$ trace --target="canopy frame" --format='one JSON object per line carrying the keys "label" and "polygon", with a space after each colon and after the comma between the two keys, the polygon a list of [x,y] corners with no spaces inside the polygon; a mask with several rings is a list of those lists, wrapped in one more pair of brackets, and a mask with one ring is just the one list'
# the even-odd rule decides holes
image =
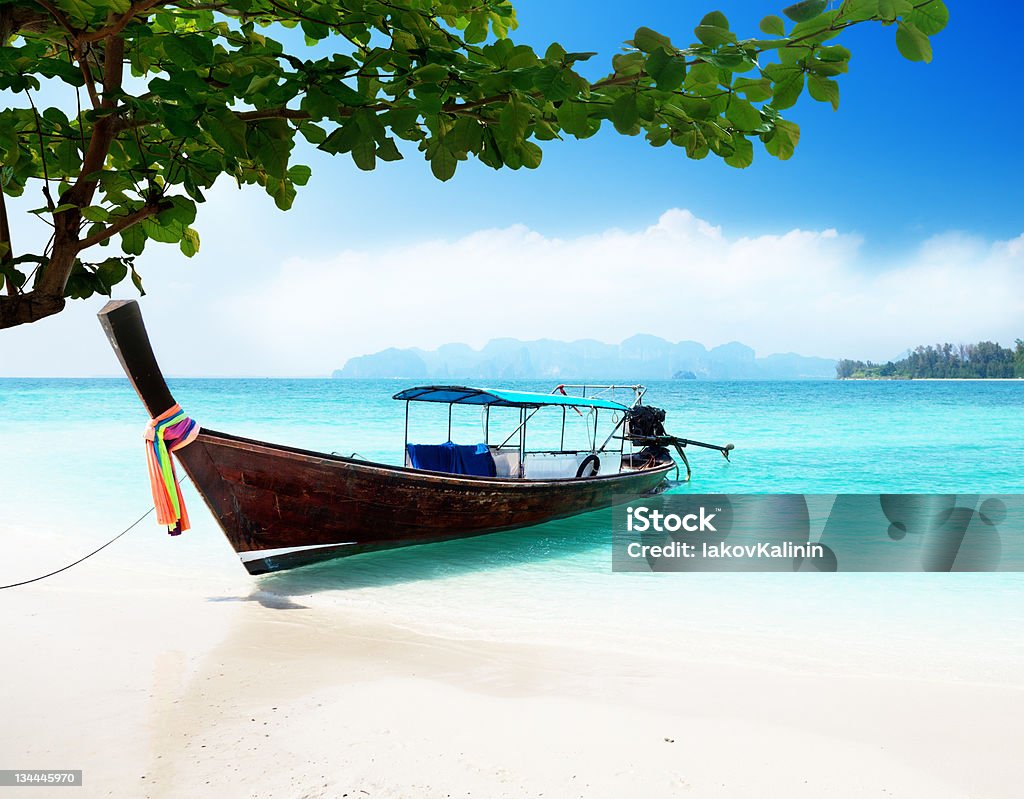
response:
{"label": "canopy frame", "polygon": [[[599,396],[585,396],[586,389],[594,386],[558,386],[555,393],[548,394],[500,389],[489,389],[452,385],[429,385],[409,388],[392,395],[394,400],[479,405],[484,406],[534,408],[552,405],[579,408],[597,408],[625,412],[630,406]],[[643,386],[601,386],[602,389],[628,388],[637,393],[636,405],[645,390]],[[569,395],[564,392],[566,387],[583,388],[584,396]]]}
{"label": "canopy frame", "polygon": [[[589,444],[591,453],[610,452],[607,448],[617,432],[625,423],[628,410],[640,404],[647,389],[641,385],[620,385],[560,384],[549,394],[448,385],[417,386],[396,393],[392,398],[405,402],[404,450],[408,451],[410,403],[417,401],[448,404],[448,441],[452,440],[452,420],[453,406],[466,404],[482,406],[484,411],[484,443],[490,447],[490,411],[492,407],[519,408],[519,424],[497,448],[503,448],[516,436],[520,462],[524,464],[527,453],[526,442],[526,427],[531,418],[543,407],[560,407],[562,414],[559,451],[564,452],[568,408],[582,416],[582,408],[593,414],[593,437]],[[599,415],[601,410],[608,410],[621,415],[608,437],[598,446]],[[635,397],[629,406],[600,395],[615,390],[631,390]],[[626,441],[624,436],[619,438],[619,456],[625,454]],[[582,395],[567,394],[566,388],[581,390]],[[587,397],[587,391],[598,392]],[[632,441],[628,446],[632,455]]]}

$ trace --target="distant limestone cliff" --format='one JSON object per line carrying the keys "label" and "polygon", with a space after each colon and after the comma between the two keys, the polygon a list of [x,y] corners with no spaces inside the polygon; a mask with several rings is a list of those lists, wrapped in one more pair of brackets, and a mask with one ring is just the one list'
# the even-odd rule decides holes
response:
{"label": "distant limestone cliff", "polygon": [[527,342],[508,338],[491,340],[480,351],[463,344],[446,344],[431,352],[419,349],[391,349],[350,359],[343,368],[332,373],[335,378],[368,379],[394,378],[443,381],[485,381],[526,379],[635,381],[673,379],[725,380],[730,379],[833,379],[836,372],[836,360],[786,353],[757,358],[753,349],[735,341],[710,349],[692,340],[675,343],[650,335],[636,335],[616,345],[590,340],[567,342],[545,339]]}

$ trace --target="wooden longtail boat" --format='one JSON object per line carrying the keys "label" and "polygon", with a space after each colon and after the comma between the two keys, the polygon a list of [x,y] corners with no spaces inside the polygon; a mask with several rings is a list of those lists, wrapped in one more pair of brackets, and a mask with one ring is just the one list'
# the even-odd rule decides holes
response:
{"label": "wooden longtail boat", "polygon": [[[260,574],[375,550],[450,540],[521,528],[587,512],[663,489],[668,474],[677,466],[662,441],[647,437],[652,445],[633,453],[633,440],[646,437],[629,435],[629,410],[639,405],[644,391],[638,385],[634,407],[599,398],[568,396],[565,391],[550,395],[429,385],[401,392],[394,398],[406,401],[406,466],[394,466],[274,444],[203,429],[192,443],[174,452],[249,573]],[[480,444],[471,453],[450,443],[428,447],[408,444],[408,402],[447,402],[459,404],[481,405],[490,421],[490,407],[520,408],[518,446]],[[153,419],[176,405],[157,363],[136,301],[112,301],[99,312],[100,321],[133,387]],[[594,412],[594,435],[589,451],[530,451],[525,448],[525,423],[540,406],[561,405],[564,437],[565,410]],[[598,447],[596,413],[603,408],[622,418],[605,443]],[[614,438],[619,449],[608,448]]]}

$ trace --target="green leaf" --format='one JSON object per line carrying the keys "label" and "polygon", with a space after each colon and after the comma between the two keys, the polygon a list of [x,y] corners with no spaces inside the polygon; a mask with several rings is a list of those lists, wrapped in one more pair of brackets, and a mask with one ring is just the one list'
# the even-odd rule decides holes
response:
{"label": "green leaf", "polygon": [[36,215],[49,214],[54,214],[54,215],[77,208],[78,207],[73,204],[64,203],[56,206],[52,210],[46,206],[29,210],[28,213]]}
{"label": "green leaf", "polygon": [[639,27],[634,35],[633,42],[635,47],[644,52],[651,53],[659,49],[665,49],[671,51],[675,50],[669,38],[647,27]]}
{"label": "green leaf", "polygon": [[568,101],[563,103],[558,110],[557,117],[560,127],[566,132],[581,139],[591,136],[597,129],[597,123],[591,120],[589,113],[589,107],[584,103]]}
{"label": "green leaf", "polygon": [[660,48],[649,56],[646,68],[647,72],[655,82],[658,89],[664,91],[676,91],[682,86],[686,71],[685,58],[670,53]]}
{"label": "green leaf", "polygon": [[[525,138],[526,133],[531,117],[530,109],[522,102],[513,97],[502,110],[499,115],[499,122],[502,133],[507,137],[513,140]],[[444,181],[448,178],[440,178]]]}
{"label": "green leaf", "polygon": [[697,126],[693,127],[676,135],[671,138],[672,143],[685,148],[688,157],[695,160],[699,160],[705,158],[709,151],[708,143],[702,132]]}
{"label": "green leaf", "polygon": [[[286,211],[292,207],[296,195],[296,191],[294,185],[288,181],[275,178],[268,176],[266,183],[266,190],[269,195],[273,197],[275,204],[279,210]],[[184,235],[181,242],[184,243]]]}
{"label": "green leaf", "polygon": [[619,97],[613,104],[611,110],[611,118],[614,126],[619,133],[630,135],[634,135],[638,132],[639,112],[637,97],[635,93],[630,92]]}
{"label": "green leaf", "polygon": [[853,21],[864,21],[872,18],[879,13],[879,0],[844,0],[840,8],[840,12],[844,20]]}
{"label": "green leaf", "polygon": [[659,126],[648,130],[645,137],[650,144],[655,147],[661,147],[668,143],[672,134],[672,130],[666,126]]}
{"label": "green leaf", "polygon": [[720,11],[713,11],[706,14],[701,20],[700,25],[705,25],[722,29],[729,30],[729,23],[725,14]]}
{"label": "green leaf", "polygon": [[535,83],[547,99],[555,102],[564,100],[576,94],[574,75],[571,70],[549,66],[540,70],[535,77]]}
{"label": "green leaf", "polygon": [[468,43],[473,44],[483,42],[487,39],[488,26],[488,22],[487,18],[484,14],[478,13],[474,15],[465,29],[464,34],[465,39]]}
{"label": "green leaf", "polygon": [[141,226],[137,224],[129,227],[121,231],[122,249],[126,254],[133,255],[141,255],[145,246],[146,235]]}
{"label": "green leaf", "polygon": [[729,30],[729,24],[726,16],[717,10],[706,15],[695,29],[695,34],[700,41],[707,46],[712,47],[736,42],[736,35]]}
{"label": "green leaf", "polygon": [[799,39],[806,45],[820,43],[839,35],[839,30],[832,27],[839,11],[835,10],[827,11],[804,22],[797,23],[789,33],[790,40]]}
{"label": "green leaf", "polygon": [[598,53],[594,51],[587,51],[585,52],[575,52],[567,53],[563,60],[566,66],[568,66],[579,61],[586,61],[597,55]]}
{"label": "green leaf", "polygon": [[554,62],[560,66],[568,51],[558,43],[554,43],[550,44],[545,52],[544,60]]}
{"label": "green leaf", "polygon": [[753,161],[753,147],[751,141],[741,135],[734,135],[732,139],[733,152],[724,158],[724,162],[730,166],[737,168],[745,168],[751,165]]}
{"label": "green leaf", "polygon": [[376,143],[370,138],[363,136],[356,142],[351,151],[352,158],[358,168],[364,171],[374,171],[376,164]]}
{"label": "green leaf", "polygon": [[799,23],[808,21],[818,16],[824,12],[828,5],[828,0],[801,0],[801,2],[796,3],[783,9],[783,13],[792,20]]}
{"label": "green leaf", "polygon": [[912,61],[930,62],[932,58],[932,48],[929,38],[910,22],[900,21],[897,28],[896,37],[897,48],[904,57]]}
{"label": "green leaf", "polygon": [[835,62],[846,62],[850,60],[851,56],[851,52],[845,47],[841,45],[830,45],[818,47],[815,52],[816,57],[822,61]]}
{"label": "green leaf", "polygon": [[314,42],[325,39],[330,35],[330,28],[325,24],[318,22],[304,19],[300,21],[300,26],[305,36]]}
{"label": "green leaf", "polygon": [[523,166],[529,169],[534,169],[540,166],[542,159],[542,150],[536,143],[529,141],[525,141],[520,151],[521,161]]}
{"label": "green leaf", "polygon": [[402,160],[403,157],[393,138],[388,138],[381,142],[378,146],[376,155],[378,159],[391,162],[392,161]]}
{"label": "green leaf", "polygon": [[113,287],[120,283],[127,276],[128,270],[121,258],[110,258],[97,265],[95,275],[99,285],[100,292],[110,297]]}
{"label": "green leaf", "polygon": [[758,102],[766,100],[772,97],[772,86],[770,81],[764,78],[755,79],[743,78],[738,78],[733,85],[733,90],[738,93],[744,94],[747,100],[753,102]]}
{"label": "green leaf", "polygon": [[431,170],[435,177],[442,181],[446,181],[455,175],[457,160],[443,143],[439,143],[430,159],[430,164]]}
{"label": "green leaf", "polygon": [[197,210],[195,202],[184,196],[172,196],[167,199],[169,207],[161,210],[157,217],[161,224],[170,224],[175,223],[183,227],[190,225],[196,220]]}
{"label": "green leaf", "polygon": [[132,261],[129,266],[131,273],[131,279],[140,296],[145,296],[146,292],[144,291],[141,277],[135,269]]}
{"label": "green leaf", "polygon": [[89,206],[81,209],[81,213],[82,217],[91,222],[102,223],[106,222],[109,218],[109,212],[104,208],[97,206]]}
{"label": "green leaf", "polygon": [[827,102],[831,103],[834,111],[839,109],[839,84],[833,80],[814,74],[809,74],[807,81],[807,86],[810,96],[817,101]]}
{"label": "green leaf", "polygon": [[775,124],[775,130],[765,138],[765,148],[772,155],[782,160],[788,160],[793,154],[800,137],[800,130],[796,124],[786,120],[778,119]]}
{"label": "green leaf", "polygon": [[191,258],[200,250],[200,241],[198,233],[193,228],[185,228],[181,239],[179,243],[179,247],[182,253],[187,257]]}
{"label": "green leaf", "polygon": [[303,122],[299,124],[299,131],[310,144],[318,145],[324,142],[327,135],[324,129],[317,125],[311,122]]}
{"label": "green leaf", "polygon": [[644,55],[639,52],[629,52],[631,53],[617,54],[612,57],[612,64],[614,72],[616,76],[627,76],[639,74],[643,69],[645,62]]}
{"label": "green leaf", "polygon": [[346,123],[332,132],[323,142],[319,144],[318,149],[333,154],[351,151],[362,134],[356,121],[350,118]]}
{"label": "green leaf", "polygon": [[745,131],[753,131],[762,125],[761,113],[747,101],[734,96],[730,100],[726,113],[726,117],[737,129]]}
{"label": "green leaf", "polygon": [[[287,169],[288,160],[293,142],[290,136],[290,126],[283,120],[264,120],[256,126],[249,129],[247,137],[247,148],[250,154],[269,175],[279,179],[283,178]],[[281,123],[289,133],[283,136],[279,125],[270,123]]]}
{"label": "green leaf", "polygon": [[251,98],[264,93],[269,88],[277,86],[277,78],[274,74],[261,75],[257,74],[252,79],[248,86],[243,93],[245,97]]}
{"label": "green leaf", "polygon": [[949,19],[949,11],[943,0],[932,0],[932,2],[914,9],[905,16],[905,21],[913,25],[925,35],[931,36],[940,32],[947,26]]}
{"label": "green leaf", "polygon": [[799,98],[804,86],[804,73],[802,68],[798,66],[788,66],[776,64],[770,64],[765,69],[765,73],[773,82],[773,95],[772,106],[777,109],[782,110],[793,106]]}
{"label": "green leaf", "polygon": [[714,115],[711,103],[704,99],[700,98],[685,96],[677,98],[678,103],[688,117],[695,120],[699,120],[706,119]]}
{"label": "green leaf", "polygon": [[165,53],[169,59],[179,68],[192,68],[209,64],[214,54],[214,46],[212,41],[202,36],[179,33],[178,34],[161,37]]}
{"label": "green leaf", "polygon": [[300,108],[308,113],[312,119],[321,120],[326,118],[338,121],[342,118],[339,100],[315,86],[310,86],[301,100]]}
{"label": "green leaf", "polygon": [[426,83],[437,83],[446,79],[449,77],[449,68],[443,64],[431,63],[423,66],[413,72],[413,75],[418,79]]}
{"label": "green leaf", "polygon": [[312,172],[309,166],[299,164],[290,167],[286,173],[289,180],[293,183],[300,186],[305,186],[308,182],[311,176]]}
{"label": "green leaf", "polygon": [[774,15],[769,15],[762,19],[759,26],[760,30],[764,33],[770,35],[785,36],[785,24],[781,17]]}
{"label": "green leaf", "polygon": [[9,262],[5,264],[0,261],[0,286],[3,286],[5,282],[16,287],[20,287],[24,285],[28,277],[19,270],[13,267]]}
{"label": "green leaf", "polygon": [[142,220],[141,226],[145,234],[148,238],[161,243],[177,243],[181,240],[184,228],[179,224],[174,223],[167,225],[163,225],[153,218]]}

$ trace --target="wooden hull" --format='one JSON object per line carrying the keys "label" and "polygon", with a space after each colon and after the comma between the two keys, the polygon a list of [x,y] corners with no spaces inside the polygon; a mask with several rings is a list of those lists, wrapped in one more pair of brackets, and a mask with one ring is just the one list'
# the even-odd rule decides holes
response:
{"label": "wooden hull", "polygon": [[587,479],[537,481],[453,476],[330,456],[204,430],[196,441],[176,454],[250,574],[259,574],[370,551],[463,538],[525,527],[602,508],[658,489],[674,465],[670,458],[643,470]]}

